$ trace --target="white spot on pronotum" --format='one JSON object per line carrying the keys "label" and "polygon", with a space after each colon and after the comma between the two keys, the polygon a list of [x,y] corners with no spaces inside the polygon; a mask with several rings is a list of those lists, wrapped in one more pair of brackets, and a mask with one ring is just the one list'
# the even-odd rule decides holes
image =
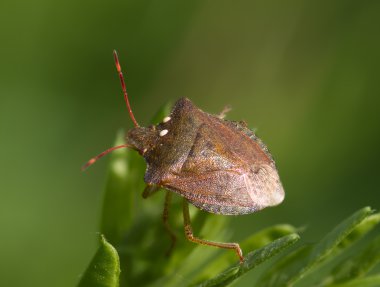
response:
{"label": "white spot on pronotum", "polygon": [[146,147],[143,151],[143,153],[146,153],[147,149]]}
{"label": "white spot on pronotum", "polygon": [[168,116],[163,119],[163,123],[165,123],[171,120],[171,117]]}
{"label": "white spot on pronotum", "polygon": [[168,133],[168,130],[166,129],[161,131],[160,132],[159,134],[161,137],[164,136]]}

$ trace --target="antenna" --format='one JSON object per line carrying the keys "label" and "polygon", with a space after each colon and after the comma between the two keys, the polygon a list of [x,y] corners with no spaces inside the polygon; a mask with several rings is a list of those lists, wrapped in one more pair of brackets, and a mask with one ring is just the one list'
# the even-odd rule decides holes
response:
{"label": "antenna", "polygon": [[[133,114],[129,101],[125,83],[118,57],[116,50],[114,50],[113,53],[116,66],[119,76],[125,101],[129,112],[130,117],[134,123],[135,127],[139,126]],[[85,171],[88,167],[92,165],[99,159],[111,152],[117,149],[124,148],[131,148],[131,145],[127,144],[122,144],[124,145],[120,145],[110,148],[89,160],[86,164],[82,166],[82,171]]]}
{"label": "antenna", "polygon": [[130,105],[127,92],[125,83],[122,71],[121,72],[121,68],[116,50],[113,51],[113,52],[115,63],[119,76],[121,84],[124,97],[129,114],[136,128],[137,127],[139,126],[135,118]]}
{"label": "antenna", "polygon": [[89,160],[86,164],[81,167],[82,171],[85,171],[88,167],[92,165],[99,159],[109,153],[117,149],[124,148],[130,148],[131,146],[127,144],[122,144],[124,145],[113,146],[115,147],[110,148],[96,156]]}

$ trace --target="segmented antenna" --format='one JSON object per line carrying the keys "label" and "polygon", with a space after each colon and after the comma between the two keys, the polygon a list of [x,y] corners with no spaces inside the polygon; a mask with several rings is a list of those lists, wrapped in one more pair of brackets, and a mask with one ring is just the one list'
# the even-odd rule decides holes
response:
{"label": "segmented antenna", "polygon": [[127,92],[125,83],[118,57],[116,50],[113,51],[113,52],[115,63],[119,76],[121,84],[124,97],[129,114],[136,128],[137,127],[139,126],[135,118],[130,105]]}
{"label": "segmented antenna", "polygon": [[[116,50],[114,50],[113,53],[116,66],[119,76],[125,101],[129,112],[129,114],[136,128],[139,126],[135,118],[129,103],[128,94],[126,90],[126,87],[124,79]],[[130,148],[131,146],[127,144],[122,144],[124,145],[120,145],[110,148],[91,159],[84,165],[82,167],[82,171],[86,170],[89,166],[93,165],[97,160],[109,153],[117,149],[124,148]]]}
{"label": "segmented antenna", "polygon": [[117,149],[131,147],[131,146],[127,144],[122,144],[124,145],[119,145],[108,149],[105,151],[101,153],[95,157],[89,160],[86,164],[81,167],[82,171],[85,171],[88,167],[92,165],[99,159],[109,153]]}

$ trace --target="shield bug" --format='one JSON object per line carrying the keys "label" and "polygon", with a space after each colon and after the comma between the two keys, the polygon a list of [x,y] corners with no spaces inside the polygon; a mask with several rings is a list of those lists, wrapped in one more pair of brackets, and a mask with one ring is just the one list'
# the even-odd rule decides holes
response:
{"label": "shield bug", "polygon": [[145,159],[147,166],[144,180],[147,184],[142,197],[147,198],[161,188],[167,189],[163,215],[164,224],[172,239],[171,250],[177,238],[168,225],[168,209],[172,192],[179,194],[183,197],[183,210],[185,234],[188,240],[196,243],[234,250],[242,263],[244,259],[239,243],[225,243],[209,241],[195,237],[192,231],[188,206],[189,202],[202,210],[212,213],[226,215],[240,215],[252,213],[267,207],[276,205],[282,202],[284,198],[284,191],[273,159],[266,146],[247,126],[245,122],[240,122],[225,120],[223,111],[221,115],[212,115],[204,112],[198,108],[187,98],[181,98],[175,104],[170,114],[162,120],[160,124],[147,127],[139,126],[133,114],[129,101],[125,83],[116,51],[114,51],[114,59],[119,76],[125,101],[134,126],[128,133],[126,139],[126,144],[113,147],[93,158],[84,165],[84,169],[91,165],[99,158],[116,149],[123,148],[131,148],[137,151]]}

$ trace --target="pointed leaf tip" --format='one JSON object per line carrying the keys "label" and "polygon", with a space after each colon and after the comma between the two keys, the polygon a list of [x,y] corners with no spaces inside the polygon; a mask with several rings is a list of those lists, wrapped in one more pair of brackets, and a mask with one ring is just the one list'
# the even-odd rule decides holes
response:
{"label": "pointed leaf tip", "polygon": [[115,248],[109,243],[108,243],[103,235],[101,235],[100,240],[100,245],[95,255],[88,266],[79,283],[77,287],[118,287],[119,285],[120,266],[119,257],[117,252]]}

